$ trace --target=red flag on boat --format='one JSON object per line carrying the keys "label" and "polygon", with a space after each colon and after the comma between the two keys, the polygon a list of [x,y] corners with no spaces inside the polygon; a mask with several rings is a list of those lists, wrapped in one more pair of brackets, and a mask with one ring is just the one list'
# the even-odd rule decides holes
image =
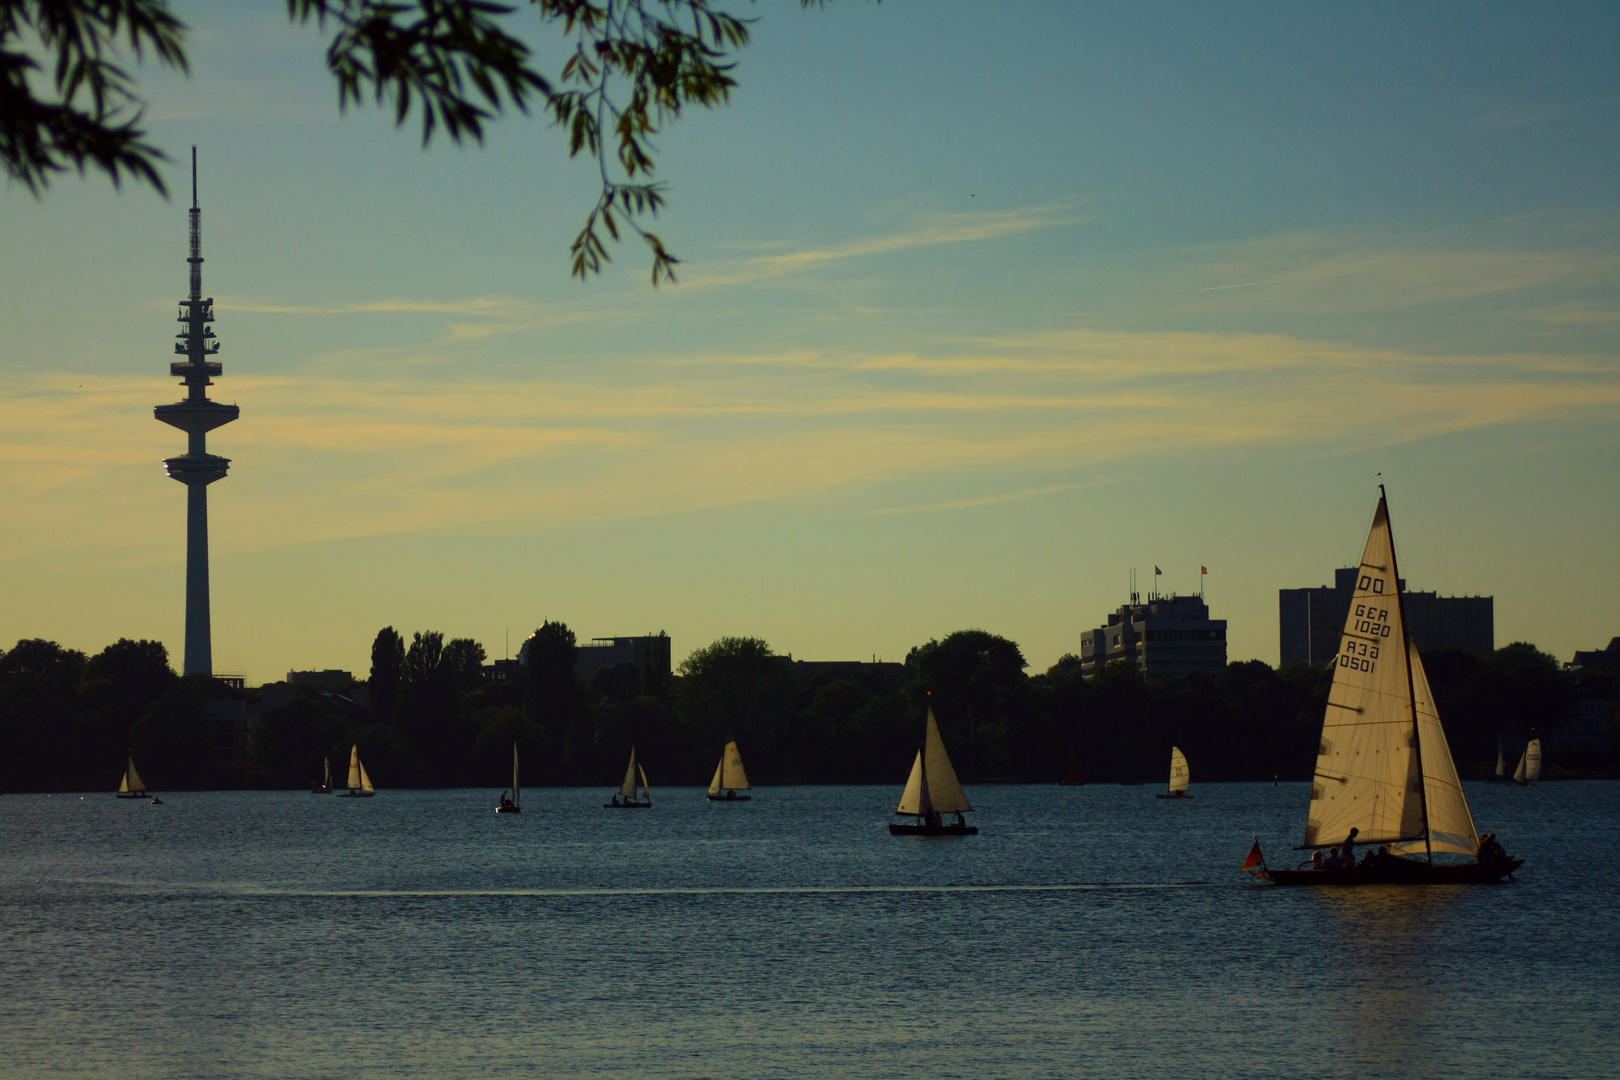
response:
{"label": "red flag on boat", "polygon": [[1256,867],[1264,868],[1264,859],[1257,837],[1241,868],[1244,872],[1253,873]]}

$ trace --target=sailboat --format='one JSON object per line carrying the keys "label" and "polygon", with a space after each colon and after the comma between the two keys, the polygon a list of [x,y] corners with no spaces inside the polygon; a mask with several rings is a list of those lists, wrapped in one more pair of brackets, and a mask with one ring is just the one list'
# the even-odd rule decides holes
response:
{"label": "sailboat", "polygon": [[1508,778],[1505,769],[1505,762],[1502,747],[1501,739],[1499,737],[1498,742],[1498,755],[1493,776],[1490,778],[1492,782],[1505,782]]}
{"label": "sailboat", "polygon": [[[1323,725],[1303,843],[1296,850],[1322,851],[1336,845],[1353,845],[1348,860],[1330,858],[1321,864],[1285,870],[1250,864],[1248,872],[1281,885],[1314,884],[1349,885],[1495,882],[1511,874],[1524,860],[1509,857],[1491,834],[1481,841],[1463,791],[1416,645],[1407,633],[1400,579],[1386,499],[1382,486],[1336,662]],[[1357,866],[1352,849],[1355,844],[1379,848]],[[1437,860],[1437,856],[1461,856],[1470,861]]]}
{"label": "sailboat", "polygon": [[337,797],[348,798],[374,797],[375,790],[359,758],[357,744],[351,748],[351,756],[348,773],[348,791]]}
{"label": "sailboat", "polygon": [[1512,782],[1522,787],[1539,781],[1542,762],[1541,740],[1533,737],[1529,742],[1512,777]]}
{"label": "sailboat", "polygon": [[1190,773],[1186,757],[1178,747],[1173,746],[1171,752],[1170,774],[1167,791],[1156,796],[1161,799],[1184,799],[1193,797],[1187,792],[1190,785]]}
{"label": "sailboat", "polygon": [[319,783],[311,787],[311,794],[330,794],[332,790],[331,785],[331,775],[329,758],[323,758],[323,780]]}
{"label": "sailboat", "polygon": [[707,793],[708,801],[748,801],[752,796],[737,793],[750,787],[737,744],[732,741],[727,743]]}
{"label": "sailboat", "polygon": [[[944,746],[930,702],[928,707],[924,738],[895,814],[913,818],[910,822],[889,822],[890,835],[921,836],[956,836],[977,835],[978,828],[967,825],[962,815],[973,810],[961,786]],[[947,825],[942,818],[943,813],[954,813],[955,821]]]}
{"label": "sailboat", "polygon": [[1058,781],[1058,786],[1084,786],[1085,780],[1078,753],[1072,754],[1068,765],[1068,769],[1064,777]]}
{"label": "sailboat", "polygon": [[143,799],[147,797],[145,786],[138,773],[133,761],[132,754],[127,759],[126,771],[123,776],[116,796],[121,799]]}
{"label": "sailboat", "polygon": [[[603,804],[604,808],[651,808],[650,790],[645,771],[638,762],[635,749],[632,744],[629,761],[624,779],[618,792],[614,793],[610,802]],[[638,782],[641,794],[639,799],[637,794]]]}
{"label": "sailboat", "polygon": [[521,813],[519,778],[519,760],[517,743],[514,741],[513,750],[511,798],[503,791],[496,813]]}

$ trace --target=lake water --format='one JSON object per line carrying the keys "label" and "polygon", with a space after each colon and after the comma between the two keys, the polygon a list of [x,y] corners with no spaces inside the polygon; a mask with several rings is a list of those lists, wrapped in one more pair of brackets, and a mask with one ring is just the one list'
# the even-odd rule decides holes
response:
{"label": "lake water", "polygon": [[1492,887],[1289,890],[1254,884],[1237,869],[1256,833],[1275,864],[1291,866],[1308,798],[1307,785],[1199,785],[1191,802],[1160,802],[1146,786],[971,788],[980,836],[946,840],[890,838],[884,826],[900,787],[763,788],[749,804],[709,805],[699,789],[657,789],[653,811],[604,811],[602,790],[528,790],[522,816],[491,814],[497,791],[383,792],[369,801],[284,793],[173,793],[161,807],[99,794],[0,797],[0,1074],[9,1077],[933,1077],[1611,1077],[1620,1072],[1620,783],[1572,782],[1525,788],[1470,786],[1476,820],[1528,861],[1514,882]]}

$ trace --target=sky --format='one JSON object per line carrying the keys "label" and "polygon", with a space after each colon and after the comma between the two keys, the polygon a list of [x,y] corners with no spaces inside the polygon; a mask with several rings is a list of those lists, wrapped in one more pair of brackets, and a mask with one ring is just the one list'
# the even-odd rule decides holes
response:
{"label": "sky", "polygon": [[[1278,661],[1278,589],[1322,585],[1361,554],[1380,482],[1387,484],[1401,567],[1412,588],[1495,597],[1496,642],[1529,641],[1565,660],[1620,633],[1620,7],[1600,4],[1295,5],[836,0],[822,11],[762,0],[729,108],[687,113],[657,139],[669,201],[656,229],[682,260],[679,284],[652,289],[644,250],[622,243],[602,278],[571,280],[567,247],[595,196],[595,173],[542,117],[504,117],[480,146],[431,145],[372,106],[339,114],[318,31],[290,26],[274,0],[186,0],[192,74],[138,67],[174,197],[69,174],[38,199],[14,182],[0,192],[0,643],[41,636],[94,653],[118,637],[162,639],[177,666],[183,650],[184,490],[162,472],[185,439],[150,413],[182,392],[166,374],[186,274],[186,157],[199,146],[205,294],[214,296],[224,372],[211,394],[240,406],[242,419],[209,435],[232,472],[210,488],[214,669],[268,682],[295,668],[368,669],[370,640],[383,625],[475,638],[499,658],[547,618],[588,637],[669,632],[677,659],[723,635],[753,635],[802,660],[890,659],[960,628],[1010,637],[1044,671],[1127,598],[1130,573],[1168,593],[1204,590],[1214,617],[1228,620],[1229,659]],[[553,71],[562,43],[522,11],[511,18]]]}

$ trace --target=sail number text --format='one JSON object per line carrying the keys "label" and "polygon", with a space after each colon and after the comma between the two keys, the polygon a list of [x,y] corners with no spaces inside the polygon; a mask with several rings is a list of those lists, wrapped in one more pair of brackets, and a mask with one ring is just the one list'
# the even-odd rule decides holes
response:
{"label": "sail number text", "polygon": [[1373,672],[1380,650],[1380,645],[1350,640],[1345,642],[1344,651],[1339,658],[1340,666],[1368,673]]}
{"label": "sail number text", "polygon": [[1370,604],[1357,604],[1355,610],[1356,620],[1354,624],[1355,630],[1370,637],[1389,637],[1392,629],[1388,620],[1388,609],[1376,607]]}

